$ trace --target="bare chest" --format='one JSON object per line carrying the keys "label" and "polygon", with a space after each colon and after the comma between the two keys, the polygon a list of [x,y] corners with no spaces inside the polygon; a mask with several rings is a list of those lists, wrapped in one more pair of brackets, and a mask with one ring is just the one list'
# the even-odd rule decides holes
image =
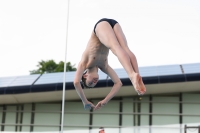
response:
{"label": "bare chest", "polygon": [[95,36],[97,35],[92,34],[92,35],[89,41],[86,49],[87,57],[87,65],[88,69],[90,67],[99,66],[97,67],[102,68],[106,66],[108,62],[107,60],[109,52],[109,50],[105,45],[100,42],[100,40]]}
{"label": "bare chest", "polygon": [[110,50],[106,49],[101,48],[103,49],[99,48],[101,49],[96,49],[96,52],[95,50],[90,52],[88,56],[88,67],[90,67],[97,66],[101,68],[101,67],[105,67],[105,65],[106,65],[108,61],[107,60],[109,52],[109,51]]}

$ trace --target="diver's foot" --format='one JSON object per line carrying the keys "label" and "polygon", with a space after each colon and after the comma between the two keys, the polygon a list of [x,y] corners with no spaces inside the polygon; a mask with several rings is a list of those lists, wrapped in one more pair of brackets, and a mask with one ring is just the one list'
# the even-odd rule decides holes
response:
{"label": "diver's foot", "polygon": [[142,80],[142,78],[138,73],[134,73],[132,79],[131,77],[131,81],[134,87],[136,92],[139,94],[137,95],[142,95],[146,92],[146,88]]}

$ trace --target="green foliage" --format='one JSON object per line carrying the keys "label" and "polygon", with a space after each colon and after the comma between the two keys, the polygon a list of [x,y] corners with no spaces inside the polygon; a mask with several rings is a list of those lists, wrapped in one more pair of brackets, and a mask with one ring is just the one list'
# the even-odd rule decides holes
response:
{"label": "green foliage", "polygon": [[[32,70],[31,69],[30,74],[37,74],[50,73],[59,72],[63,72],[64,70],[64,63],[65,62],[61,61],[57,64],[54,60],[49,60],[45,61],[41,60],[43,61],[39,61],[37,67],[39,68],[36,70]],[[67,62],[66,65],[66,71],[76,71],[75,65],[73,65],[69,62]]]}

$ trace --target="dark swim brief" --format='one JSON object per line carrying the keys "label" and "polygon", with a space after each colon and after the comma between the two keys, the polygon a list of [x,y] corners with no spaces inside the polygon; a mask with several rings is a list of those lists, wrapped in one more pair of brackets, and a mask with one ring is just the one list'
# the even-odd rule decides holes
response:
{"label": "dark swim brief", "polygon": [[116,23],[119,23],[116,21],[117,20],[104,18],[100,20],[95,24],[94,29],[94,33],[96,34],[95,30],[98,23],[102,22],[103,21],[104,21],[108,22],[111,26],[113,28]]}

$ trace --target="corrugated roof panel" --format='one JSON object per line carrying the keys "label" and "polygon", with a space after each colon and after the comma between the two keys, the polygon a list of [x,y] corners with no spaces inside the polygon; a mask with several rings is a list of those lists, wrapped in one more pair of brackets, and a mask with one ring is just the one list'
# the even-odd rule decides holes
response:
{"label": "corrugated roof panel", "polygon": [[139,71],[141,76],[144,77],[154,76],[158,76],[157,67],[155,66],[151,66],[149,67],[139,67]]}
{"label": "corrugated roof panel", "polygon": [[63,77],[63,72],[58,72],[60,73],[50,73],[44,74],[33,84],[37,85],[42,84],[47,84],[56,83],[60,82],[60,81]]}
{"label": "corrugated roof panel", "polygon": [[121,68],[123,69],[114,69],[114,70],[117,74],[119,78],[129,78],[125,70],[126,69]]}
{"label": "corrugated roof panel", "polygon": [[157,71],[159,76],[166,75],[171,75],[182,74],[182,73],[180,65],[166,65],[164,66],[157,66]]}
{"label": "corrugated roof panel", "polygon": [[20,76],[16,77],[14,81],[9,84],[9,86],[19,86],[32,85],[40,75],[41,74],[33,74],[35,75],[24,76]]}
{"label": "corrugated roof panel", "polygon": [[[62,83],[63,81],[64,76],[63,72],[59,72],[61,73],[53,73],[43,74],[38,80],[35,84],[37,85],[38,84],[42,84],[57,83]],[[73,82],[74,80],[76,71],[71,71],[73,72],[66,72],[66,82]],[[108,76],[101,71],[97,72],[99,73],[99,78],[100,80],[105,79],[106,79],[106,76]]]}
{"label": "corrugated roof panel", "polygon": [[105,80],[107,78],[107,74],[106,74],[100,70],[98,70],[99,78],[99,80]]}
{"label": "corrugated roof panel", "polygon": [[0,80],[0,87],[5,87],[9,86],[9,84],[13,82],[16,78],[17,77],[1,77]]}
{"label": "corrugated roof panel", "polygon": [[[73,72],[67,72],[66,75],[66,82],[73,82],[74,80],[76,71],[71,71]],[[106,79],[107,75],[103,72],[100,70],[98,72],[99,76],[99,80],[103,80]],[[59,81],[59,82],[63,82],[63,77],[64,79],[63,75],[62,77]]]}
{"label": "corrugated roof panel", "polygon": [[[34,81],[36,86],[38,84],[43,84],[62,83],[63,81],[63,72],[59,72],[61,73],[50,73],[41,75],[41,76],[36,82],[36,79],[40,76],[39,74],[33,75],[24,76],[12,77],[1,77],[0,80],[0,87],[17,86],[32,85]],[[173,65],[157,66],[143,67],[139,67],[140,75],[143,77],[155,76],[170,75],[182,74],[182,71],[187,74],[188,73],[200,73],[200,63],[195,63],[193,64],[184,64],[182,65],[182,69],[180,65]],[[125,70],[126,69],[121,68],[119,69],[114,69],[114,70],[120,78],[128,78],[128,76]],[[67,72],[66,75],[66,82],[73,82],[75,74],[75,71],[71,72]],[[99,70],[99,79],[102,80],[106,79],[108,75]]]}
{"label": "corrugated roof panel", "polygon": [[[66,72],[66,82],[73,82],[74,80],[76,71],[71,71],[73,72]],[[63,75],[61,83],[62,82],[63,82],[64,75]]]}
{"label": "corrugated roof panel", "polygon": [[188,74],[191,73],[200,73],[200,63],[195,63],[191,64],[184,64],[182,65],[184,73]]}
{"label": "corrugated roof panel", "polygon": [[[163,75],[181,74],[181,70],[178,65],[176,66],[166,66],[168,67],[162,66],[164,67],[160,66],[162,67],[158,66],[160,67],[155,66],[147,67],[140,67],[139,70],[141,76],[144,77],[154,76]],[[126,73],[125,69],[115,69],[115,71],[119,77],[120,78],[128,78],[128,74]]]}

